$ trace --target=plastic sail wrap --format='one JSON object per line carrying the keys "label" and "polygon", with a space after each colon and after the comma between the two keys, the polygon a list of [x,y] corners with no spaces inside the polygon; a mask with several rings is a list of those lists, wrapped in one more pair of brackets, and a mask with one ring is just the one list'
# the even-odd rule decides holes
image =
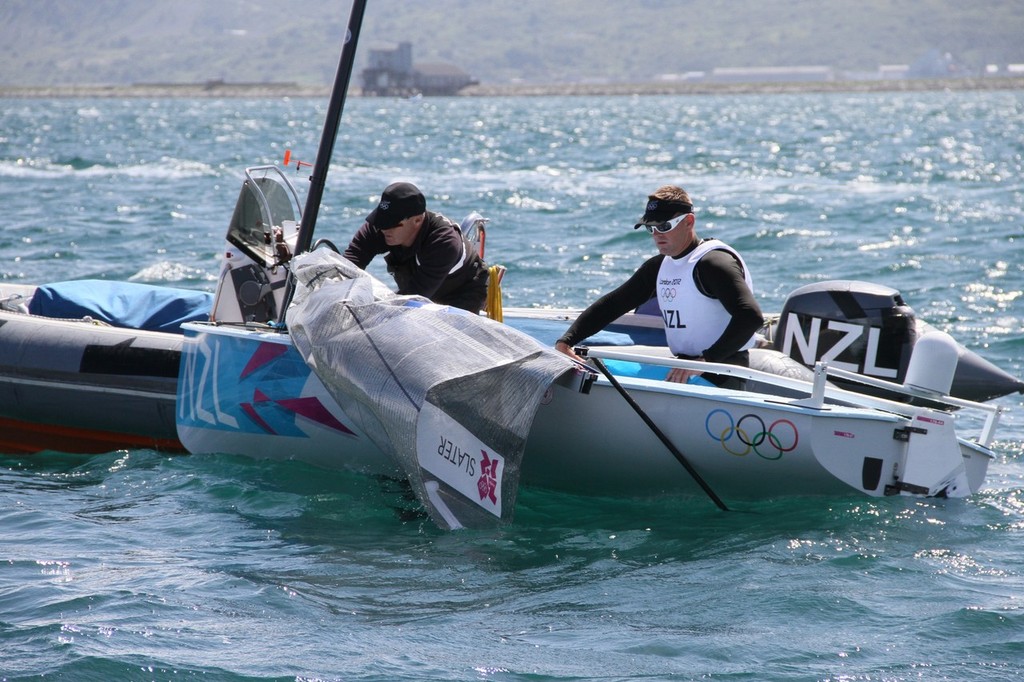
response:
{"label": "plastic sail wrap", "polygon": [[298,256],[293,265],[297,289],[287,317],[293,344],[342,408],[381,450],[394,456],[407,473],[413,488],[433,519],[441,528],[484,527],[512,519],[525,443],[543,393],[560,374],[573,369],[569,359],[511,328],[480,316],[433,304],[423,297],[394,295],[385,285],[334,252],[322,249]]}

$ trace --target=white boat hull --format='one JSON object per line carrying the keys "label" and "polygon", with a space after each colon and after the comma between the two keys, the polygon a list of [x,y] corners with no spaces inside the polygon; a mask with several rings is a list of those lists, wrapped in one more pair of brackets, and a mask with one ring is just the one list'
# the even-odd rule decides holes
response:
{"label": "white boat hull", "polygon": [[[918,408],[910,417],[870,408],[835,405],[811,406],[792,398],[622,376],[621,384],[719,496],[751,498],[860,492],[874,496],[917,490],[930,494],[963,496],[975,492],[984,480],[991,452],[934,428],[938,420],[954,420],[951,414]],[[379,474],[400,475],[398,464],[375,447],[338,406],[283,333],[189,323],[179,384],[178,427],[180,440],[190,452],[225,452],[306,462]],[[536,414],[523,459],[521,479],[524,484],[583,494],[641,496],[700,492],[692,477],[606,380],[600,377],[585,394],[570,380],[553,385]],[[906,481],[910,452],[920,459],[929,448],[945,452],[945,461],[938,461],[918,480]],[[914,433],[920,419],[927,419],[933,435]]]}
{"label": "white boat hull", "polygon": [[[661,431],[717,494],[734,498],[761,498],[791,495],[828,495],[857,492],[873,496],[893,494],[907,455],[908,443],[893,438],[894,432],[907,426],[906,418],[874,410],[834,405],[821,410],[810,410],[791,401],[757,394],[643,380],[619,379],[622,385]],[[600,379],[587,394],[557,386],[537,414],[523,463],[522,480],[541,487],[600,495],[701,494],[697,484],[668,448],[608,383]],[[991,455],[984,449],[965,442],[960,444],[970,493],[983,483]]]}

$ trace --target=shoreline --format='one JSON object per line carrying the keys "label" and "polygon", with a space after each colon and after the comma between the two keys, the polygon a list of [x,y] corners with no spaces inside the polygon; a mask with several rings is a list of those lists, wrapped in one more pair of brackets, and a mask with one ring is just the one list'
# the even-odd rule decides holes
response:
{"label": "shoreline", "polygon": [[[1024,77],[1007,77],[846,81],[703,83],[686,82],[525,84],[475,85],[465,88],[456,95],[460,97],[628,96],[675,95],[834,93],[1024,90]],[[203,98],[258,98],[303,97],[322,98],[330,96],[330,87],[326,85],[301,85],[293,83],[238,83],[212,82],[189,84],[74,85],[34,86],[0,86],[0,98]],[[361,97],[359,90],[351,90],[350,96]]]}

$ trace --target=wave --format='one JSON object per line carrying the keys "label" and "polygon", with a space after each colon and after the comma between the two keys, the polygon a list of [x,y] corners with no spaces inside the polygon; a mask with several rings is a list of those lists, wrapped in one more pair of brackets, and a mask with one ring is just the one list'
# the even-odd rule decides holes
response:
{"label": "wave", "polygon": [[195,160],[168,158],[161,159],[159,163],[141,163],[123,164],[75,156],[64,158],[22,158],[0,161],[0,177],[31,179],[53,179],[83,177],[121,177],[166,180],[176,180],[215,176],[220,173],[208,163]]}

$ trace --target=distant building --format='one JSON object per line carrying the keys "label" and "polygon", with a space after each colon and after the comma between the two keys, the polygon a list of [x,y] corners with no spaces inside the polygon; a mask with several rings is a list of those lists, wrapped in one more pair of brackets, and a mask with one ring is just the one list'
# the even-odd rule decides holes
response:
{"label": "distant building", "polygon": [[370,96],[393,96],[406,97],[415,95],[434,96],[455,95],[462,89],[477,82],[459,68],[449,64],[438,63],[426,64],[412,64],[412,45],[408,42],[403,42],[393,49],[370,49],[369,54],[369,64],[361,73],[363,94]]}
{"label": "distant building", "polygon": [[907,75],[912,78],[952,78],[970,75],[969,70],[949,53],[934,49],[927,52],[910,65]]}
{"label": "distant building", "polygon": [[689,71],[684,73],[666,73],[655,75],[655,81],[662,82],[696,82],[703,81],[706,77],[705,71]]}
{"label": "distant building", "polygon": [[887,64],[885,65],[880,65],[878,69],[878,77],[883,80],[895,80],[907,78],[910,68],[909,64]]}
{"label": "distant building", "polygon": [[779,82],[830,81],[835,80],[835,73],[831,67],[823,66],[790,66],[788,67],[722,67],[714,68],[710,75],[710,80],[717,82],[742,82],[746,83],[763,82]]}
{"label": "distant building", "polygon": [[1024,76],[1024,64],[1018,64],[1013,63],[1004,65],[992,64],[986,65],[984,72],[986,76],[993,77],[997,77],[1002,76],[1019,78]]}

